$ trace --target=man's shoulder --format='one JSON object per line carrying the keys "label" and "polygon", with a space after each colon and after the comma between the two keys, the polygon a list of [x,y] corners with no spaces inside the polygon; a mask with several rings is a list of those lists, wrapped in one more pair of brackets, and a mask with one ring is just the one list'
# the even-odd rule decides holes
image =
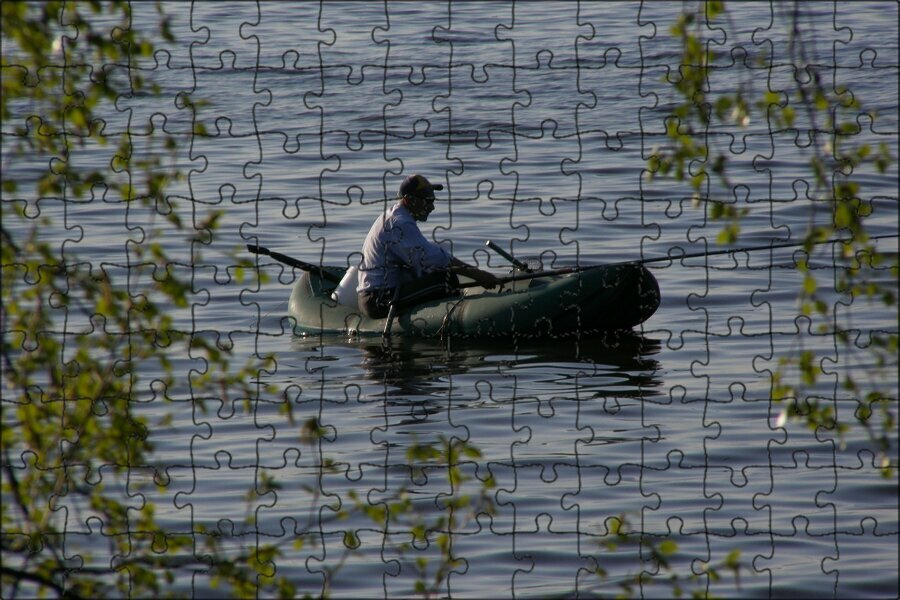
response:
{"label": "man's shoulder", "polygon": [[400,202],[397,202],[387,210],[386,216],[392,217],[396,219],[401,219],[412,218],[412,216],[408,209]]}
{"label": "man's shoulder", "polygon": [[400,221],[404,220],[404,216],[402,212],[398,212],[398,207],[402,208],[399,204],[395,204],[375,217],[370,233],[387,229],[389,229],[394,226]]}
{"label": "man's shoulder", "polygon": [[397,203],[387,211],[384,222],[389,223],[393,226],[404,226],[411,225],[415,226],[415,220],[407,208],[400,203]]}

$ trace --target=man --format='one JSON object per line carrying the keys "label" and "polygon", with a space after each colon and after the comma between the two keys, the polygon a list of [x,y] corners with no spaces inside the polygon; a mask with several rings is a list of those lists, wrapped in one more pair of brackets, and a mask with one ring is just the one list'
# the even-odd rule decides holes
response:
{"label": "man", "polygon": [[459,289],[457,274],[470,278],[489,290],[499,285],[499,281],[493,274],[468,265],[450,255],[441,247],[425,239],[415,222],[425,221],[434,209],[435,191],[444,189],[442,185],[433,185],[424,176],[416,174],[406,178],[400,186],[397,203],[374,222],[363,245],[357,290],[360,308],[369,317],[379,319],[387,316],[392,302],[400,306],[408,306],[432,299],[451,295]]}

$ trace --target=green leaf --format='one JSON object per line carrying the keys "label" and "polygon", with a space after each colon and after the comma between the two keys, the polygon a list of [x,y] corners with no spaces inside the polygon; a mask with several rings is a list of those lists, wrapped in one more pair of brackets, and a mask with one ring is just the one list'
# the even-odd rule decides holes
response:
{"label": "green leaf", "polygon": [[803,293],[808,296],[812,296],[815,294],[817,287],[817,283],[814,277],[807,273],[803,281]]}
{"label": "green leaf", "polygon": [[724,560],[724,563],[726,567],[733,569],[737,568],[739,566],[740,554],[740,549],[734,549],[729,552]]}
{"label": "green leaf", "polygon": [[658,547],[658,552],[665,556],[669,556],[677,553],[678,545],[675,541],[667,539],[661,543]]}
{"label": "green leaf", "polygon": [[345,546],[349,549],[356,549],[360,547],[361,543],[359,538],[355,532],[351,531],[345,531],[343,542]]}

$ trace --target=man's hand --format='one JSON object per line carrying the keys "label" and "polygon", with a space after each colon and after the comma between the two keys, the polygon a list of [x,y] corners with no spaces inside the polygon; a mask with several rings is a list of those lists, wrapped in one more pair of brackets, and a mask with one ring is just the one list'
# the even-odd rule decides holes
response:
{"label": "man's hand", "polygon": [[472,268],[472,272],[469,276],[477,282],[478,284],[487,289],[492,289],[502,284],[496,276],[495,277],[492,273],[478,269]]}
{"label": "man's hand", "polygon": [[477,268],[464,263],[452,256],[451,261],[451,268],[455,273],[474,280],[479,285],[487,289],[492,289],[498,286],[502,285],[501,281],[491,273]]}

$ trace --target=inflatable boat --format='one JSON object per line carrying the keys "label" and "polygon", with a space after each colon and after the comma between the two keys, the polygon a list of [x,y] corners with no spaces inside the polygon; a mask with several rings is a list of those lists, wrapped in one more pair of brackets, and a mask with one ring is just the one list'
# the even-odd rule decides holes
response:
{"label": "inflatable boat", "polygon": [[659,307],[660,295],[657,281],[649,270],[637,263],[616,264],[525,274],[505,278],[503,286],[489,290],[469,284],[456,295],[431,301],[404,309],[385,319],[370,319],[359,310],[353,293],[351,300],[339,299],[335,292],[346,270],[333,267],[318,268],[305,272],[294,284],[289,302],[289,315],[295,319],[295,331],[300,334],[384,334],[421,337],[495,338],[502,337],[534,338],[587,337],[610,331],[629,330],[650,318]]}

